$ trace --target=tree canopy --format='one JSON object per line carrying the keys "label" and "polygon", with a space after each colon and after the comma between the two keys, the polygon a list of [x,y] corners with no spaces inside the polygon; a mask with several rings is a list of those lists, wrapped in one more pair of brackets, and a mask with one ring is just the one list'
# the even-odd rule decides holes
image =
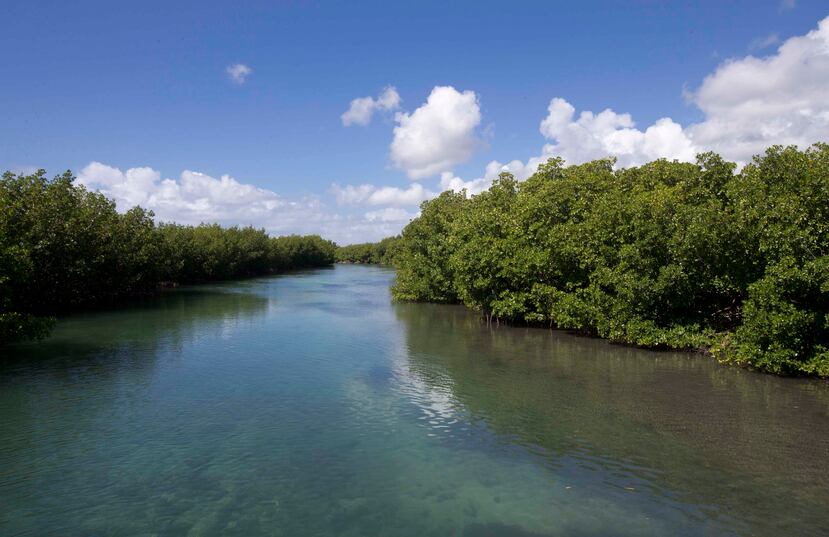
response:
{"label": "tree canopy", "polygon": [[819,143],[808,149],[774,146],[741,169],[712,153],[699,154],[695,164],[658,160],[638,167],[615,169],[612,159],[566,167],[561,159],[551,159],[523,183],[504,172],[489,190],[474,196],[447,192],[421,205],[421,215],[404,228],[393,255],[398,277],[392,295],[399,300],[462,303],[495,319],[574,330],[629,344],[652,347],[708,350],[721,361],[747,365],[771,373],[829,376],[829,145]]}
{"label": "tree canopy", "polygon": [[161,282],[190,283],[267,274],[286,270],[331,265],[335,259],[336,244],[316,236],[269,237],[264,230],[250,227],[222,227],[213,223],[191,226],[154,223],[153,214],[137,206],[119,214],[114,202],[75,183],[70,171],[49,180],[44,170],[28,175],[4,174],[0,180],[0,344],[47,335],[54,315],[75,309],[114,302],[155,290]]}
{"label": "tree canopy", "polygon": [[376,243],[360,243],[337,247],[336,258],[337,262],[346,263],[391,265],[394,257],[396,254],[399,237],[388,237]]}

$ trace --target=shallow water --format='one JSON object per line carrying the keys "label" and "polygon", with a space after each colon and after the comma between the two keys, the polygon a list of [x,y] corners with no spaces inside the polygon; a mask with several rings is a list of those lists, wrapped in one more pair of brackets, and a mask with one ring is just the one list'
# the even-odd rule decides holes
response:
{"label": "shallow water", "polygon": [[819,381],[779,378],[721,366],[702,356],[641,351],[540,329],[488,327],[461,307],[390,303],[388,288],[394,273],[377,267],[339,266],[333,269],[175,290],[128,308],[73,316],[61,320],[50,340],[0,350],[0,535],[242,535],[442,536],[665,535],[819,535],[829,528],[829,384]]}

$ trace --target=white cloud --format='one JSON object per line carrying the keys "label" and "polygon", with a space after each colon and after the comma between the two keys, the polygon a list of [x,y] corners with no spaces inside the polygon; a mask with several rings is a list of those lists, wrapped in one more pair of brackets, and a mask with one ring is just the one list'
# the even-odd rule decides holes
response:
{"label": "white cloud", "polygon": [[[586,111],[577,113],[575,107],[561,97],[552,99],[538,129],[546,141],[538,154],[524,161],[490,162],[481,176],[467,181],[451,172],[454,165],[467,159],[480,143],[475,132],[482,120],[477,97],[473,91],[459,92],[451,87],[434,87],[426,102],[412,113],[397,113],[390,156],[393,163],[415,180],[439,174],[440,189],[465,190],[472,195],[483,191],[504,170],[524,180],[549,158],[561,155],[570,165],[614,155],[619,166],[637,165],[660,157],[692,162],[698,152],[711,150],[742,164],[772,144],[793,144],[804,147],[829,138],[829,30],[829,16],[808,34],[788,39],[772,54],[765,57],[748,56],[725,61],[694,90],[686,93],[689,101],[703,113],[702,121],[684,127],[667,116],[639,129],[630,115],[607,109],[597,113]],[[398,233],[403,225],[416,214],[406,210],[437,194],[417,182],[406,188],[370,185],[330,186],[338,205],[379,207],[360,215],[332,213],[316,196],[292,202],[269,190],[239,182],[228,176],[217,178],[186,170],[178,179],[162,179],[160,172],[144,166],[123,171],[94,161],[81,172],[79,181],[116,199],[120,210],[138,204],[155,211],[159,219],[188,223],[211,222],[260,225],[272,233],[317,233],[342,243],[367,241]],[[399,97],[392,87],[376,98],[367,97],[369,105],[352,102],[353,116],[343,117],[344,124],[364,124],[375,111],[399,108]]]}
{"label": "white cloud", "polygon": [[550,101],[547,116],[540,122],[539,131],[549,142],[542,147],[541,154],[530,158],[525,162],[514,160],[507,163],[492,161],[488,164],[481,184],[494,179],[502,171],[510,172],[520,180],[526,179],[536,171],[539,165],[554,157],[562,157],[570,165],[610,156],[617,157],[617,166],[626,167],[661,158],[693,161],[697,150],[681,125],[668,118],[661,118],[643,131],[635,128],[635,124],[630,114],[620,114],[608,108],[597,114],[585,110],[576,117],[574,107],[564,99],[556,97]]}
{"label": "white cloud", "polygon": [[440,180],[440,186],[442,190],[452,190],[459,193],[462,190],[466,190],[468,196],[478,194],[486,190],[491,186],[492,182],[497,175],[492,176],[488,173],[483,177],[466,181],[450,172],[442,172]]}
{"label": "white cloud", "polygon": [[532,158],[525,164],[517,159],[505,164],[497,161],[492,161],[487,164],[483,176],[470,180],[465,180],[449,172],[442,172],[439,183],[442,191],[451,190],[458,192],[465,189],[468,196],[476,195],[488,189],[496,178],[503,172],[508,172],[520,180],[524,180],[534,173],[538,165],[555,155],[546,155]]}
{"label": "white cloud", "polygon": [[829,139],[829,60],[829,16],[818,23],[818,28],[803,36],[793,37],[784,42],[774,54],[760,58],[751,55],[726,61],[704,80],[698,90],[687,93],[688,100],[704,113],[704,121],[684,127],[670,118],[661,118],[643,130],[637,128],[631,115],[607,109],[597,114],[586,110],[576,116],[574,107],[563,98],[553,98],[549,103],[547,116],[541,121],[539,131],[549,142],[542,147],[540,155],[529,158],[526,162],[516,160],[506,163],[491,161],[483,177],[469,181],[447,174],[440,180],[442,188],[458,190],[465,187],[471,192],[479,191],[501,171],[509,171],[521,180],[527,178],[548,158],[562,156],[569,165],[613,155],[620,167],[639,165],[658,158],[694,161],[697,153],[710,150],[742,165],[773,144],[806,146]]}
{"label": "white cloud", "polygon": [[116,201],[118,210],[124,211],[136,205],[155,211],[157,221],[167,221],[194,225],[204,222],[215,222],[225,225],[251,225],[264,228],[273,235],[316,233],[342,244],[377,240],[399,232],[406,218],[401,212],[373,213],[362,215],[339,214],[331,211],[316,197],[308,197],[298,200],[288,200],[269,190],[240,182],[227,175],[216,178],[199,172],[183,171],[178,179],[162,179],[160,172],[148,167],[139,167],[123,170],[98,162],[92,162],[81,170],[77,181],[90,189],[97,190]]}
{"label": "white cloud", "polygon": [[343,187],[335,183],[331,185],[329,190],[335,195],[338,205],[355,205],[364,204],[370,196],[376,189],[375,185],[368,184],[364,184],[356,186],[352,185],[347,185]]}
{"label": "white cloud", "polygon": [[818,28],[803,36],[792,37],[783,43],[775,54],[761,58],[751,56],[726,62],[704,80],[700,88],[692,94],[692,100],[705,114],[705,121],[688,127],[687,132],[697,147],[718,151],[727,158],[743,162],[773,144],[794,144],[804,147],[816,142],[829,140],[829,36],[829,16],[819,22]]}
{"label": "white cloud", "polygon": [[563,99],[554,97],[549,104],[547,117],[540,123],[540,131],[547,139],[555,141],[543,149],[544,155],[557,154],[570,163],[582,162],[611,155],[618,157],[620,166],[628,166],[663,157],[681,160],[692,160],[695,156],[694,148],[680,125],[667,118],[660,119],[644,131],[637,130],[630,114],[619,114],[610,109],[595,114],[585,110],[574,120],[575,107]]}
{"label": "white cloud", "polygon": [[379,187],[369,184],[364,184],[356,186],[350,185],[343,187],[334,183],[329,190],[335,195],[338,205],[379,205],[402,206],[415,206],[425,200],[435,197],[438,193],[427,190],[420,183],[415,183],[404,189],[389,186]]}
{"label": "white cloud", "polygon": [[397,125],[394,129],[394,136],[390,150],[391,160],[396,167],[405,170],[411,179],[421,179],[449,170],[455,165],[468,159],[480,143],[474,132],[482,120],[477,95],[471,91],[460,92],[451,86],[437,87],[433,89],[425,103],[410,114],[406,113],[398,113],[395,118]]}
{"label": "white cloud", "polygon": [[381,187],[376,189],[368,198],[368,203],[374,205],[416,205],[425,200],[433,197],[438,194],[427,190],[418,183],[412,184],[408,189],[402,189],[395,187]]}
{"label": "white cloud", "polygon": [[754,39],[749,44],[749,50],[753,51],[762,50],[774,45],[778,44],[780,41],[778,34],[772,33],[767,36]]}
{"label": "white cloud", "polygon": [[[39,167],[32,165],[17,165],[8,167],[8,171],[9,171],[16,175],[31,175],[36,173],[39,169]],[[1,171],[6,170],[3,167]]]}
{"label": "white cloud", "polygon": [[390,111],[399,108],[401,99],[395,87],[388,85],[377,98],[367,97],[357,98],[351,101],[349,109],[341,115],[341,120],[344,126],[358,125],[363,126],[368,124],[376,110]]}
{"label": "white cloud", "polygon": [[364,216],[370,222],[386,222],[407,223],[420,214],[416,212],[410,212],[400,208],[385,208],[383,209],[366,212]]}
{"label": "white cloud", "polygon": [[259,222],[262,215],[270,215],[280,210],[293,211],[298,206],[283,199],[273,192],[253,185],[241,183],[227,175],[216,178],[197,172],[186,170],[182,172],[178,180],[161,178],[160,172],[148,167],[129,168],[125,171],[97,162],[93,162],[82,169],[78,177],[78,182],[92,189],[98,190],[116,201],[118,207],[124,209],[137,205],[153,210],[160,221],[173,221],[189,224],[211,221],[230,223],[254,224]]}
{"label": "white cloud", "polygon": [[238,63],[229,66],[226,68],[226,72],[232,82],[238,85],[242,85],[246,82],[247,78],[254,70],[245,64]]}

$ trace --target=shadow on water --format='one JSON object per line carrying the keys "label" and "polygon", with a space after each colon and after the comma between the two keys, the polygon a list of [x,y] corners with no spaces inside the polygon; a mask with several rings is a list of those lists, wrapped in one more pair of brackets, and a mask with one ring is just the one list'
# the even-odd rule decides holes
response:
{"label": "shadow on water", "polygon": [[[829,384],[819,381],[780,378],[716,364],[712,359],[693,354],[648,352],[547,330],[488,326],[461,307],[397,303],[395,313],[405,328],[409,371],[429,387],[449,393],[471,422],[483,422],[501,437],[505,449],[518,444],[579,486],[645,495],[672,508],[688,509],[692,516],[735,521],[754,534],[783,534],[797,528],[804,534],[820,534],[829,524]],[[524,535],[517,529],[475,527],[472,535]],[[590,482],[598,472],[602,483]]]}
{"label": "shadow on water", "polygon": [[137,367],[151,367],[160,347],[179,348],[188,340],[223,329],[227,330],[265,314],[273,299],[225,286],[200,286],[170,290],[117,309],[77,314],[61,319],[52,334],[44,341],[18,344],[5,347],[0,362],[0,384],[14,373],[32,369],[51,371],[60,370],[60,366],[73,367],[84,361],[91,363],[99,362],[102,366],[116,368],[131,364]]}

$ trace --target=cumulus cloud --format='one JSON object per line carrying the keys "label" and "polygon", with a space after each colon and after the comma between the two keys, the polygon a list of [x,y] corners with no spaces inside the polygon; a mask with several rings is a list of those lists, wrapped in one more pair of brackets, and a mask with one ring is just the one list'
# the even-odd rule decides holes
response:
{"label": "cumulus cloud", "polygon": [[216,178],[202,173],[186,170],[176,179],[162,178],[161,173],[149,167],[137,167],[124,170],[97,162],[92,162],[81,170],[78,176],[78,182],[115,200],[118,210],[124,211],[136,205],[155,211],[157,221],[167,221],[194,225],[204,222],[217,222],[223,225],[251,225],[264,228],[273,235],[316,233],[343,244],[375,240],[397,233],[406,217],[399,213],[356,215],[340,214],[331,211],[316,197],[308,197],[298,200],[288,200],[267,189],[240,182],[227,175]]}
{"label": "cumulus cloud", "polygon": [[366,212],[364,216],[370,222],[384,222],[407,223],[419,214],[416,212],[410,212],[400,208],[385,208],[383,209]]}
{"label": "cumulus cloud", "polygon": [[[575,107],[558,96],[550,101],[546,115],[538,128],[547,141],[539,154],[524,161],[490,162],[483,177],[467,181],[448,173],[441,177],[441,186],[446,189],[466,188],[473,193],[486,187],[500,171],[509,171],[521,180],[529,176],[548,158],[562,156],[569,165],[613,155],[620,167],[638,165],[659,158],[693,161],[698,153],[711,150],[742,165],[771,145],[776,144],[806,146],[829,139],[829,57],[829,16],[818,23],[818,28],[803,36],[792,37],[784,42],[774,54],[759,58],[752,55],[726,61],[705,78],[697,90],[687,93],[688,100],[703,112],[704,120],[684,127],[666,116],[643,129],[637,127],[631,115],[606,109],[598,113],[583,111],[577,115]],[[763,46],[773,45],[771,35]]]}
{"label": "cumulus cloud", "polygon": [[451,190],[458,192],[464,190],[470,195],[478,194],[488,189],[491,185],[493,180],[497,177],[498,173],[490,173],[489,169],[494,166],[487,166],[488,170],[483,177],[470,180],[464,180],[450,172],[442,172],[440,179],[440,186],[442,191]]}
{"label": "cumulus cloud", "polygon": [[721,152],[727,158],[743,162],[773,144],[794,144],[803,147],[818,141],[826,141],[829,136],[829,29],[829,16],[819,22],[818,28],[803,36],[792,37],[783,43],[775,54],[761,58],[751,56],[726,62],[705,78],[699,89],[692,94],[692,102],[705,113],[705,120],[688,128],[688,134],[697,147]]}
{"label": "cumulus cloud", "polygon": [[438,193],[427,190],[420,183],[415,183],[404,189],[389,186],[381,187],[369,184],[341,186],[337,184],[332,185],[330,191],[334,194],[338,204],[343,205],[378,205],[401,206],[417,206],[423,201],[435,197]]}
{"label": "cumulus cloud", "polygon": [[639,164],[660,158],[693,161],[697,151],[692,141],[681,126],[669,118],[661,118],[644,130],[637,129],[630,114],[616,112],[610,109],[597,113],[583,111],[576,117],[575,109],[568,101],[557,97],[550,100],[547,116],[540,122],[539,131],[549,142],[542,147],[540,154],[524,161],[514,160],[507,162],[492,161],[487,165],[484,177],[474,180],[470,192],[490,183],[501,172],[509,172],[522,181],[534,173],[539,165],[554,157],[562,157],[569,165],[612,156],[617,159],[617,166],[626,167]]}
{"label": "cumulus cloud", "polygon": [[129,168],[125,171],[97,162],[93,162],[82,169],[78,177],[78,182],[90,188],[98,190],[116,201],[119,207],[129,207],[137,205],[153,210],[160,220],[194,224],[206,221],[213,221],[233,223],[253,223],[262,215],[270,214],[279,209],[296,209],[272,191],[241,183],[227,175],[216,178],[197,172],[186,170],[182,172],[178,180],[161,178],[160,172],[148,167]]}
{"label": "cumulus cloud", "polygon": [[[667,116],[639,128],[630,114],[610,110],[578,112],[565,98],[552,98],[538,128],[545,142],[538,154],[523,161],[491,161],[479,177],[466,180],[452,173],[453,166],[469,158],[480,143],[475,132],[482,120],[477,95],[471,91],[460,92],[451,87],[434,87],[426,102],[412,113],[397,113],[390,153],[391,162],[415,180],[438,175],[440,189],[478,193],[486,189],[502,170],[524,180],[549,158],[561,155],[570,165],[608,156],[616,157],[618,166],[636,165],[659,158],[693,161],[697,153],[711,150],[742,164],[772,144],[792,144],[804,147],[829,138],[829,22],[828,16],[810,33],[785,40],[774,53],[760,58],[753,55],[725,61],[695,89],[686,93],[689,102],[702,112],[702,121],[684,127]],[[333,213],[316,197],[290,201],[269,190],[239,182],[227,175],[217,178],[187,170],[176,179],[163,179],[158,171],[144,167],[121,170],[94,161],[81,172],[79,181],[114,198],[121,210],[139,204],[156,212],[160,219],[187,223],[212,222],[259,225],[272,233],[318,233],[342,243],[367,241],[398,233],[403,225],[417,214],[408,210],[437,194],[416,182],[405,188],[370,185],[332,185],[330,190],[339,205],[378,207],[362,214]],[[343,124],[365,124],[376,110],[398,109],[400,100],[394,88],[388,88],[377,98],[356,99],[343,117]]]}
{"label": "cumulus cloud", "polygon": [[434,87],[426,102],[410,114],[401,112],[394,117],[397,123],[390,149],[390,156],[394,167],[405,170],[410,179],[420,179],[438,174],[449,170],[455,165],[468,159],[480,143],[476,135],[476,129],[482,120],[477,95],[471,91],[460,92],[450,86]]}
{"label": "cumulus cloud", "polygon": [[355,205],[364,204],[377,187],[371,184],[353,185],[347,185],[343,187],[335,183],[329,189],[331,193],[335,195],[338,205]]}
{"label": "cumulus cloud", "polygon": [[238,63],[230,65],[226,68],[226,72],[231,81],[237,85],[241,85],[245,83],[248,77],[254,70],[245,64]]}
{"label": "cumulus cloud", "polygon": [[597,114],[585,110],[575,119],[575,108],[562,98],[553,98],[548,107],[548,116],[540,123],[540,131],[547,139],[555,141],[544,148],[544,153],[561,155],[567,162],[581,162],[609,155],[617,156],[620,166],[627,166],[663,157],[681,160],[692,160],[695,155],[694,148],[680,125],[667,118],[660,119],[643,131],[636,129],[630,114],[618,114],[609,108]]}
{"label": "cumulus cloud", "polygon": [[344,126],[358,125],[365,126],[370,122],[375,111],[379,110],[384,111],[396,110],[400,106],[401,99],[395,87],[388,85],[377,98],[367,97],[357,98],[351,101],[349,109],[341,115],[341,120]]}

